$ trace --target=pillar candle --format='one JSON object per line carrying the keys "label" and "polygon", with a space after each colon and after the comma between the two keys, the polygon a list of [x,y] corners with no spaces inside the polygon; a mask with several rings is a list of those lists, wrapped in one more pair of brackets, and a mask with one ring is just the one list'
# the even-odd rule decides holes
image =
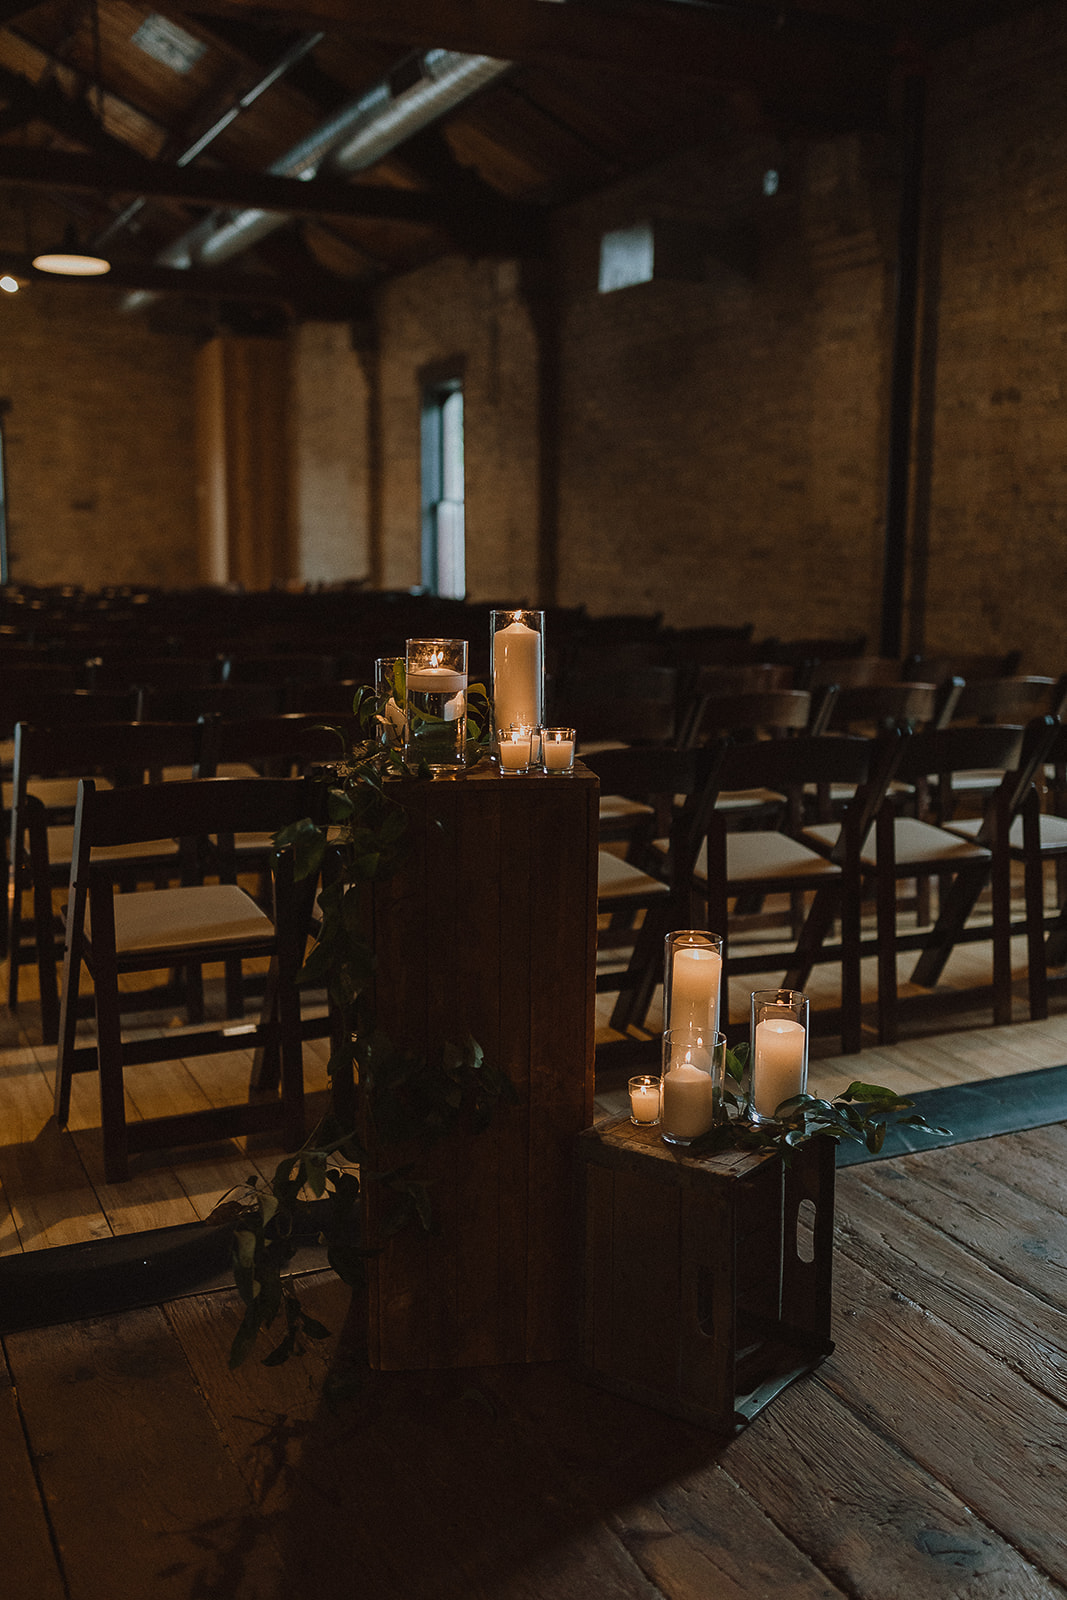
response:
{"label": "pillar candle", "polygon": [[671,981],[670,1012],[665,1024],[673,1031],[693,1033],[713,1039],[718,1030],[719,995],[721,976],[721,957],[717,951],[705,945],[680,945],[674,949]]}
{"label": "pillar candle", "polygon": [[518,618],[492,635],[492,649],[494,719],[497,728],[506,728],[514,722],[538,726],[542,719],[541,695],[542,675],[541,634]]}
{"label": "pillar candle", "polygon": [[680,1138],[696,1137],[711,1128],[714,1118],[712,1083],[710,1074],[696,1066],[683,1063],[672,1067],[663,1077],[662,1125],[665,1132]]}
{"label": "pillar candle", "polygon": [[773,1117],[779,1104],[804,1092],[806,1079],[805,1062],[806,1032],[801,1024],[787,1017],[775,1016],[760,1021],[755,1030],[753,1070],[753,1102],[755,1111],[763,1117]]}

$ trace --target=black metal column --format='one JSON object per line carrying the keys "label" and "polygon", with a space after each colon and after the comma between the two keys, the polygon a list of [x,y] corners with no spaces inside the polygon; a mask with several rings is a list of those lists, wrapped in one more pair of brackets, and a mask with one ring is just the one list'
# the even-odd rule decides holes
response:
{"label": "black metal column", "polygon": [[919,299],[925,96],[925,79],[913,74],[903,82],[903,129],[904,153],[898,231],[898,252],[889,423],[880,654],[893,658],[901,656],[907,559],[918,305]]}

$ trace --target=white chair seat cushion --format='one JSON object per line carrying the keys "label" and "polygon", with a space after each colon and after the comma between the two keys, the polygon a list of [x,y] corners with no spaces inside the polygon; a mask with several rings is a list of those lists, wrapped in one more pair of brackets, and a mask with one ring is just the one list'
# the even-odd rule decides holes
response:
{"label": "white chair seat cushion", "polygon": [[[220,763],[215,776],[222,778],[257,778],[262,775],[254,766],[244,763]],[[190,766],[165,766],[162,771],[163,781],[188,781],[194,776]]]}
{"label": "white chair seat cushion", "polygon": [[598,854],[598,900],[604,901],[636,895],[650,896],[665,895],[669,892],[668,886],[607,850],[600,850]]}
{"label": "white chair seat cushion", "polygon": [[1004,771],[993,769],[962,771],[950,774],[950,786],[953,792],[980,792],[993,791],[999,787],[1004,777]]}
{"label": "white chair seat cushion", "polygon": [[[897,869],[918,868],[938,865],[950,867],[988,858],[990,853],[986,848],[950,834],[946,830],[912,818],[898,818],[894,820],[895,857]],[[840,831],[840,824],[828,823],[805,827],[803,835],[828,851],[836,844]],[[877,865],[876,832],[872,826],[861,848],[861,864],[872,869]]]}
{"label": "white chair seat cushion", "polygon": [[[194,945],[256,940],[272,936],[273,923],[245,892],[235,885],[221,884],[163,889],[116,895],[114,899],[117,952],[128,955],[141,951],[178,949]],[[87,913],[86,930],[91,938],[91,922]]]}
{"label": "white chair seat cushion", "polygon": [[742,812],[770,805],[784,805],[787,797],[773,790],[760,788],[740,791],[722,791],[716,796],[715,809],[725,813]]}
{"label": "white chair seat cushion", "polygon": [[646,803],[637,801],[618,795],[601,795],[599,803],[599,813],[601,822],[610,821],[621,821],[653,814],[653,807]]}
{"label": "white chair seat cushion", "polygon": [[[727,881],[731,884],[751,884],[778,879],[816,880],[820,881],[840,875],[840,868],[815,851],[786,835],[773,831],[726,833]],[[698,854],[693,876],[701,881],[707,881],[707,847],[705,841]],[[666,852],[667,842],[660,839],[654,847],[661,852]]]}
{"label": "white chair seat cushion", "polygon": [[[1041,849],[1051,851],[1067,850],[1067,818],[1041,812],[1039,819],[1039,840]],[[973,839],[982,825],[982,818],[972,818],[946,823],[947,830],[962,837]],[[1012,822],[1009,833],[1010,847],[1015,850],[1023,850],[1023,819],[1017,816]]]}
{"label": "white chair seat cushion", "polygon": [[[173,839],[162,839],[132,844],[127,844],[95,848],[92,853],[93,860],[122,862],[143,859],[169,861],[177,858],[179,854],[179,844]],[[74,830],[72,826],[60,824],[47,828],[49,861],[52,867],[65,863],[69,865],[72,859]]]}

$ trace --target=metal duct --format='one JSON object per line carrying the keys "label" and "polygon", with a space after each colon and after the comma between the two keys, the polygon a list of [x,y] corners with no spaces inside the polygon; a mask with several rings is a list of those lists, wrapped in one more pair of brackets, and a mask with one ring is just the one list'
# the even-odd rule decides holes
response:
{"label": "metal duct", "polygon": [[[334,114],[269,168],[270,174],[311,180],[321,171],[347,176],[371,166],[412,135],[513,69],[510,61],[435,49],[422,56],[422,75],[414,84],[394,94],[388,82],[381,83]],[[219,226],[216,212],[175,241],[155,258],[158,265],[189,268],[199,264],[215,266],[242,252],[287,223],[285,214],[246,208]],[[126,298],[125,309],[142,308],[155,295],[137,294]]]}

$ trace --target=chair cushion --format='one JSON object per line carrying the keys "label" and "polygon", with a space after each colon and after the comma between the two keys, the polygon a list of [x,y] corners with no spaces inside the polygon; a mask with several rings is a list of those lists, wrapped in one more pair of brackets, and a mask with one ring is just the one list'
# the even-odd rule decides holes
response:
{"label": "chair cushion", "polygon": [[609,902],[613,899],[621,899],[631,896],[653,896],[666,895],[669,891],[668,886],[607,850],[600,850],[598,854],[598,900]]}
{"label": "chair cushion", "polygon": [[[116,949],[120,955],[159,949],[163,952],[188,946],[261,939],[272,935],[273,923],[246,893],[235,885],[218,884],[146,891],[115,895]],[[91,921],[87,910],[86,933],[91,939]]]}
{"label": "chair cushion", "polygon": [[[823,856],[787,835],[771,830],[726,834],[727,878],[729,884],[755,884],[780,880],[823,880],[839,876],[841,869]],[[693,874],[698,880],[707,881],[707,847],[705,842],[700,848]],[[665,854],[667,841],[656,841],[654,848]]]}
{"label": "chair cushion", "polygon": [[[989,858],[990,853],[986,848],[952,835],[945,830],[912,818],[898,818],[894,820],[895,854],[897,870],[930,866],[950,867]],[[841,825],[834,823],[813,825],[803,829],[803,836],[819,848],[829,851],[837,843]],[[872,826],[861,848],[861,865],[873,870],[877,866],[876,831]]]}
{"label": "chair cushion", "polygon": [[[165,862],[177,858],[179,854],[179,844],[173,839],[162,839],[133,844],[127,844],[95,848],[92,853],[93,861],[133,861],[141,859]],[[51,867],[65,864],[69,867],[73,851],[74,827],[69,825],[54,825],[47,829],[49,860]]]}
{"label": "chair cushion", "polygon": [[653,807],[646,803],[637,801],[618,795],[601,795],[599,803],[600,822],[625,820],[653,814]]}
{"label": "chair cushion", "polygon": [[[1067,851],[1067,818],[1041,812],[1039,816],[1039,846],[1042,851],[1056,852]],[[947,830],[964,838],[973,839],[982,825],[982,818],[969,818],[945,824]],[[1023,819],[1017,816],[1012,822],[1009,833],[1009,841],[1011,849],[1021,851],[1023,847]]]}
{"label": "chair cushion", "polygon": [[771,789],[756,789],[733,791],[720,791],[715,800],[715,809],[725,813],[744,812],[766,806],[786,804],[786,796]]}

